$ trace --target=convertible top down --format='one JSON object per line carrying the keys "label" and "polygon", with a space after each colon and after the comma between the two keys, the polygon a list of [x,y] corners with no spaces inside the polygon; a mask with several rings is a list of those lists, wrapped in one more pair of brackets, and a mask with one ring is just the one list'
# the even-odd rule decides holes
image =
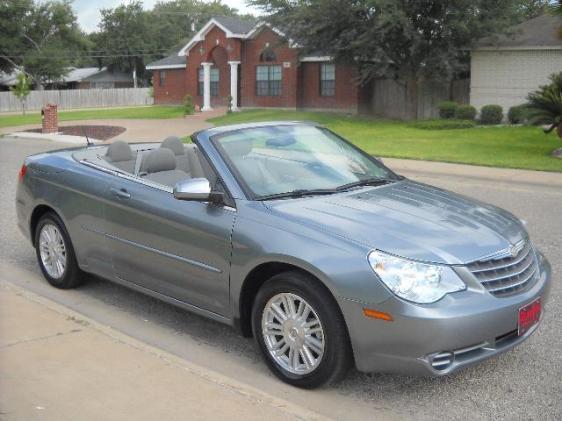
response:
{"label": "convertible top down", "polygon": [[188,145],[171,136],[162,142],[130,144],[120,141],[105,145],[55,151],[27,157],[20,171],[16,202],[19,227],[35,247],[40,268],[48,281],[57,288],[74,288],[85,280],[85,273],[94,274],[238,328],[246,335],[253,335],[271,371],[282,380],[296,386],[310,388],[341,379],[352,364],[362,371],[388,371],[439,377],[512,348],[527,339],[540,324],[550,285],[550,265],[531,241],[521,221],[507,211],[438,188],[408,180],[326,128],[313,123],[277,122],[218,127],[196,133]]}

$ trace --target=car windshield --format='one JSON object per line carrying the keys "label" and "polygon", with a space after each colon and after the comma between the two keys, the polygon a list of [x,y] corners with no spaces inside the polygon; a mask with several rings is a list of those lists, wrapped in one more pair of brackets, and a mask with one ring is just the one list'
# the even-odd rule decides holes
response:
{"label": "car windshield", "polygon": [[213,141],[245,189],[256,199],[260,200],[284,196],[291,197],[313,194],[328,194],[362,185],[382,183],[397,179],[396,175],[386,168],[381,163],[324,128],[304,125],[284,125],[249,128],[214,136]]}

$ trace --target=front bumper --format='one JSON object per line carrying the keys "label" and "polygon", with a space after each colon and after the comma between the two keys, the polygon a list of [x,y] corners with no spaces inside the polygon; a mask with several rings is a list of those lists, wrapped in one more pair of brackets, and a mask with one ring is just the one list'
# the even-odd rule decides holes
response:
{"label": "front bumper", "polygon": [[[373,306],[355,301],[339,298],[339,303],[346,320],[354,353],[357,370],[367,372],[394,372],[412,375],[439,376],[449,374],[461,368],[511,349],[527,339],[536,330],[540,323],[521,336],[517,336],[518,314],[520,308],[540,297],[544,307],[550,291],[551,269],[547,260],[539,254],[540,278],[527,290],[509,297],[499,298],[492,295],[480,285],[467,284],[467,290],[447,295],[438,302],[428,305],[416,305],[394,297]],[[393,322],[366,318],[363,314],[363,308],[370,308],[393,315]]]}

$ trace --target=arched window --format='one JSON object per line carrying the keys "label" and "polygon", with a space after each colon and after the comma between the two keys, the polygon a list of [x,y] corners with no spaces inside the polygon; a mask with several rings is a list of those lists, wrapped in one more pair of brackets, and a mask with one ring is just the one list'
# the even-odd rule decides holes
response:
{"label": "arched window", "polygon": [[260,55],[260,61],[263,62],[273,62],[277,61],[277,59],[275,53],[272,48],[268,47],[266,47],[262,52]]}

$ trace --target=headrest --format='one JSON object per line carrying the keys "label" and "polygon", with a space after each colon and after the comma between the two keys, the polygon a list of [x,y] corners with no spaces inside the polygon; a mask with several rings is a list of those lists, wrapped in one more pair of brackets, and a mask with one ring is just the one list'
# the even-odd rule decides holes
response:
{"label": "headrest", "polygon": [[170,171],[176,169],[176,162],[174,154],[172,151],[166,148],[159,148],[151,151],[146,155],[142,162],[141,171],[148,173],[154,173],[164,171]]}
{"label": "headrest", "polygon": [[236,141],[231,141],[223,143],[222,145],[230,157],[243,157],[249,154],[253,147],[253,142],[250,140],[234,140]]}
{"label": "headrest", "polygon": [[121,140],[119,140],[114,142],[109,145],[107,150],[106,155],[112,162],[118,162],[132,160],[133,156],[132,150],[129,145],[129,144]]}
{"label": "headrest", "polygon": [[178,137],[174,136],[170,136],[166,138],[165,138],[160,147],[170,149],[174,154],[175,155],[185,155],[185,151],[184,146],[182,142]]}
{"label": "headrest", "polygon": [[273,147],[283,147],[292,145],[296,142],[295,138],[289,135],[285,135],[280,137],[272,138],[266,140],[266,146]]}

